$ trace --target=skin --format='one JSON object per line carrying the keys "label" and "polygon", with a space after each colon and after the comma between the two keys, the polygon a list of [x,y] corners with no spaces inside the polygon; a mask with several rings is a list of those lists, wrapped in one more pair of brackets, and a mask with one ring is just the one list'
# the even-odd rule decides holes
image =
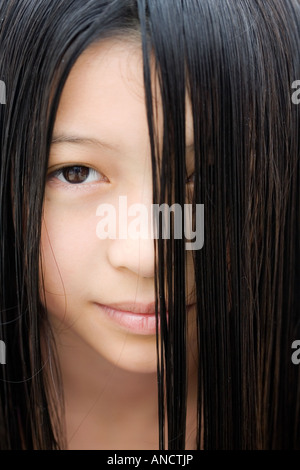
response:
{"label": "skin", "polygon": [[[54,141],[51,148],[43,214],[41,249],[41,267],[44,284],[46,306],[57,344],[66,403],[66,422],[68,449],[156,449],[158,444],[157,418],[156,339],[154,334],[139,334],[129,331],[112,321],[95,303],[109,305],[116,302],[136,302],[148,305],[154,301],[154,247],[152,238],[136,240],[101,239],[95,234],[99,218],[96,213],[99,204],[108,203],[117,207],[119,195],[127,195],[128,204],[141,203],[150,208],[152,200],[151,159],[144,95],[141,51],[138,42],[107,40],[88,48],[80,57],[71,71],[63,91],[54,128]],[[191,385],[188,400],[188,447],[194,445],[195,414],[195,339],[190,332],[189,378]],[[69,184],[58,171],[63,167],[82,166],[95,170],[89,180],[80,184]],[[192,144],[191,117],[187,117],[188,142]],[[161,111],[158,103],[158,127],[161,128]],[[192,275],[187,286],[190,297],[192,292]],[[76,137],[76,142],[66,141],[66,136]]]}

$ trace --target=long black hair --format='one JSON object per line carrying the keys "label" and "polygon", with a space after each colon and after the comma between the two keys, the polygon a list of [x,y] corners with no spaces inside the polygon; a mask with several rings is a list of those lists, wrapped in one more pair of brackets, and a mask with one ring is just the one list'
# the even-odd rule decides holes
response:
{"label": "long black hair", "polygon": [[[39,264],[42,209],[50,143],[57,109],[64,84],[77,58],[92,43],[107,37],[141,35],[144,57],[145,98],[147,106],[152,159],[153,202],[186,203],[186,161],[185,113],[187,98],[192,105],[195,165],[193,203],[205,206],[205,241],[202,249],[194,251],[195,293],[197,301],[198,367],[198,430],[196,447],[208,449],[273,449],[300,448],[300,368],[291,362],[292,342],[300,337],[299,307],[300,241],[299,107],[292,100],[292,83],[300,77],[300,5],[298,0],[89,0],[0,0],[0,79],[6,84],[7,102],[0,109],[1,164],[0,169],[0,304],[1,320],[0,339],[6,343],[6,364],[1,365],[0,447],[12,449],[53,449],[65,447],[63,397],[59,385],[59,367],[46,311],[43,307]],[[160,448],[181,449],[185,448],[187,385],[186,252],[184,239],[178,240],[173,236],[170,240],[159,239],[156,243],[156,297],[161,319],[161,335],[157,335]],[[157,145],[153,105],[150,61],[155,62],[163,108],[164,126],[162,150]]]}

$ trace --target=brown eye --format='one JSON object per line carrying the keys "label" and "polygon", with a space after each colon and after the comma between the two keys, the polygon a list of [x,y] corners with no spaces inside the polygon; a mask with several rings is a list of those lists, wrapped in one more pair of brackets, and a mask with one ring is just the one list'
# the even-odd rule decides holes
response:
{"label": "brown eye", "polygon": [[62,170],[62,174],[64,178],[68,183],[75,184],[79,184],[85,182],[89,175],[90,171],[90,169],[86,167],[82,166],[72,166],[74,167],[69,167],[65,168]]}
{"label": "brown eye", "polygon": [[55,171],[49,175],[49,180],[57,179],[63,183],[67,184],[78,185],[85,183],[108,182],[108,180],[105,176],[93,169],[85,166],[78,165],[74,165],[59,169]]}
{"label": "brown eye", "polygon": [[188,177],[186,181],[187,184],[194,184],[195,178],[195,173],[194,173]]}

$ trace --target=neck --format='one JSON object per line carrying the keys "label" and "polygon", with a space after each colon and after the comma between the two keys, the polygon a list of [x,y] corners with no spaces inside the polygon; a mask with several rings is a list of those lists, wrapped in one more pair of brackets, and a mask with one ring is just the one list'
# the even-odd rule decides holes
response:
{"label": "neck", "polygon": [[[103,449],[107,450],[118,449],[149,449],[154,450],[158,448],[158,419],[157,378],[156,371],[152,373],[139,373],[125,370],[107,361],[78,338],[67,332],[60,334],[58,341],[58,353],[62,375],[65,401],[67,440],[69,449]],[[189,382],[191,391],[188,398],[187,435],[187,448],[193,448],[195,444],[196,414],[196,368],[190,368]]]}

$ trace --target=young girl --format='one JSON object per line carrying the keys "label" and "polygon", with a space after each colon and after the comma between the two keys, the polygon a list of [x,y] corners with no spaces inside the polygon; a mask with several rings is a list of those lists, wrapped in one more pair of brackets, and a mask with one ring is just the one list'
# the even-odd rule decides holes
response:
{"label": "young girl", "polygon": [[[300,367],[292,357],[295,341],[300,339],[299,305],[300,241],[299,107],[292,98],[299,75],[300,7],[299,0],[87,0],[0,0],[0,78],[6,86],[6,103],[0,107],[1,145],[0,194],[1,238],[0,339],[5,345],[6,363],[1,365],[0,448],[7,449],[294,449],[300,446]],[[173,217],[153,219],[162,222],[156,234],[146,221],[155,206],[165,204]],[[196,236],[204,229],[204,245],[192,241],[191,228]],[[184,211],[192,205],[192,224]],[[197,217],[199,207],[204,207],[205,218]],[[169,220],[167,236],[162,229]]]}

